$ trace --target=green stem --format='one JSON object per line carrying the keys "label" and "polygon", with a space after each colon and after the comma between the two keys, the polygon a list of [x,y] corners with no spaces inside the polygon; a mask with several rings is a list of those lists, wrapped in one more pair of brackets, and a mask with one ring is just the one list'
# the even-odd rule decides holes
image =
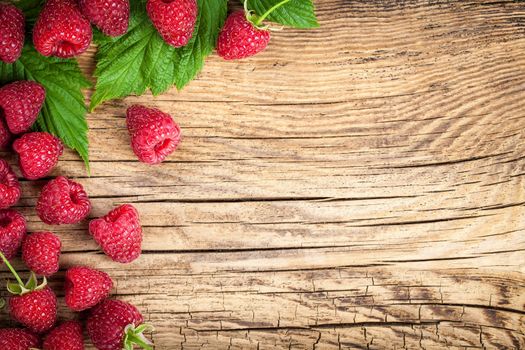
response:
{"label": "green stem", "polygon": [[261,16],[260,16],[254,24],[255,26],[259,26],[266,18],[269,15],[275,10],[290,1],[291,0],[284,0],[280,2],[272,7]]}
{"label": "green stem", "polygon": [[4,262],[11,272],[17,281],[20,285],[20,286],[24,286],[24,284],[19,276],[10,263],[6,258],[2,252],[0,252],[0,257]]}
{"label": "green stem", "polygon": [[141,347],[145,350],[153,350],[153,347],[145,341],[140,337],[133,334],[128,334],[128,340],[130,340],[132,344],[135,344]]}

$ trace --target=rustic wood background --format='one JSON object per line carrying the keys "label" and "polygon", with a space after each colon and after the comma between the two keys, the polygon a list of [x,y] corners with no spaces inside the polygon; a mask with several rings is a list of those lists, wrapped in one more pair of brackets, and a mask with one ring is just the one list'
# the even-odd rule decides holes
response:
{"label": "rustic wood background", "polygon": [[[105,104],[89,116],[92,176],[88,177],[76,154],[67,152],[55,173],[71,176],[83,184],[92,198],[94,218],[120,203],[133,203],[140,211],[145,230],[144,255],[132,265],[119,265],[104,257],[87,233],[87,224],[49,228],[39,222],[33,207],[43,182],[23,183],[24,197],[19,207],[29,219],[31,230],[50,229],[61,234],[64,247],[61,273],[50,282],[59,291],[64,269],[74,264],[88,264],[107,271],[116,281],[115,296],[136,304],[156,329],[152,336],[159,349],[402,349],[525,348],[525,3],[513,1],[383,1],[317,0],[321,29],[309,31],[287,30],[275,33],[268,51],[254,58],[238,62],[226,62],[212,56],[200,77],[181,93],[174,90],[156,98],[146,95]],[[185,133],[180,149],[161,166],[151,167],[138,163],[131,150],[125,124],[125,108],[134,102],[154,106],[173,114]],[[80,60],[85,72],[93,72],[93,49]],[[60,300],[63,318],[72,317]]]}

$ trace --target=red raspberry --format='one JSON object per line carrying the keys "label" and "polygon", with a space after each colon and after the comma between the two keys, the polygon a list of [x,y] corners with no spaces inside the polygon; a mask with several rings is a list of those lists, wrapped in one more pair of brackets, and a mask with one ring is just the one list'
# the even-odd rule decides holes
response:
{"label": "red raspberry", "polygon": [[122,263],[128,263],[138,258],[141,253],[141,246],[143,237],[138,212],[131,204],[125,204],[116,208],[111,211],[104,217],[92,220],[89,224],[89,232],[107,255],[113,260]]}
{"label": "red raspberry", "polygon": [[46,96],[45,89],[39,84],[33,81],[17,81],[0,88],[0,116],[3,114],[9,129],[12,133],[17,134],[25,132],[31,127],[37,118]]}
{"label": "red raspberry", "polygon": [[29,279],[25,284],[22,280],[7,258],[0,251],[0,257],[16,279],[16,282],[7,282],[7,289],[12,295],[9,300],[9,311],[12,319],[22,324],[33,332],[38,333],[44,332],[50,329],[56,321],[57,309],[57,299],[55,294],[47,285],[45,278],[42,284],[39,284],[35,275],[32,271]]}
{"label": "red raspberry", "polygon": [[31,332],[27,330],[18,328],[7,328],[3,329],[0,329],[0,349],[5,350],[27,350],[33,348],[38,348],[40,342],[37,336]]}
{"label": "red raspberry", "polygon": [[85,16],[105,34],[114,37],[122,35],[126,33],[128,29],[130,10],[129,0],[79,0],[79,5],[82,12]]}
{"label": "red raspberry", "polygon": [[0,209],[4,209],[13,206],[19,199],[21,195],[21,191],[19,183],[16,175],[11,168],[8,163],[4,160],[0,159]]}
{"label": "red raspberry", "polygon": [[131,139],[131,144],[134,152],[142,162],[150,164],[156,164],[160,163],[177,148],[179,141],[180,143],[181,133],[179,126],[173,120],[171,116],[157,109],[144,107],[144,106],[135,105],[128,108],[127,113],[127,124]]}
{"label": "red raspberry", "polygon": [[81,185],[62,176],[60,176],[50,181],[43,188],[37,203],[36,210],[38,215],[42,221],[48,224],[72,224],[80,222],[87,217],[91,208],[91,204],[86,193]]}
{"label": "red raspberry", "polygon": [[110,350],[133,349],[138,339],[144,344],[151,344],[142,333],[149,328],[143,324],[143,317],[135,306],[123,301],[118,300],[106,299],[92,310],[87,320],[86,325],[88,334],[93,344],[97,349],[104,350]]}
{"label": "red raspberry", "polygon": [[0,149],[7,149],[10,142],[12,138],[12,134],[10,133],[8,128],[4,120],[0,118]]}
{"label": "red raspberry", "polygon": [[196,0],[148,0],[146,6],[148,14],[153,24],[166,43],[174,47],[181,47],[187,45],[193,34],[198,14],[198,6]]}
{"label": "red raspberry", "polygon": [[109,296],[111,290],[113,286],[113,281],[107,273],[84,266],[71,267],[66,273],[65,282],[65,298],[67,306],[74,311],[82,311],[90,308],[96,305]]}
{"label": "red raspberry", "polygon": [[61,242],[58,236],[50,232],[36,232],[27,236],[22,245],[22,258],[29,269],[39,275],[48,277],[59,271],[59,261],[61,246]]}
{"label": "red raspberry", "polygon": [[[15,210],[9,209],[0,210],[0,251],[5,255],[7,259],[12,259],[18,251],[26,235],[26,221],[23,215]],[[0,264],[2,264],[1,260]]]}
{"label": "red raspberry", "polygon": [[55,294],[47,285],[43,289],[31,291],[26,294],[20,295],[12,295],[9,300],[10,314],[13,320],[17,321],[36,333],[41,333],[50,329],[54,324],[56,320],[57,310],[57,299]]}
{"label": "red raspberry", "polygon": [[223,27],[219,35],[217,47],[217,54],[227,60],[232,60],[245,58],[256,54],[264,50],[267,46],[270,40],[270,31],[258,28],[246,18],[246,13],[242,10],[233,13],[227,18]]}
{"label": "red raspberry", "polygon": [[7,63],[13,63],[20,57],[24,42],[25,19],[23,13],[18,8],[13,5],[0,3],[0,61]]}
{"label": "red raspberry", "polygon": [[49,174],[56,165],[60,156],[63,152],[63,147],[62,143],[59,139],[48,133],[44,132],[34,132],[25,134],[14,142],[13,147],[14,151],[18,153],[19,157],[19,163],[23,176],[29,180],[35,180],[44,177]]}
{"label": "red raspberry", "polygon": [[48,334],[45,339],[43,343],[43,350],[84,350],[84,346],[82,326],[80,322],[76,321],[69,321],[63,323],[52,330]]}
{"label": "red raspberry", "polygon": [[86,51],[90,44],[92,39],[92,30],[89,21],[83,16],[75,0],[48,0],[40,14],[34,27],[33,34],[33,42],[36,50],[45,56],[55,56],[61,58],[70,58],[78,55]]}

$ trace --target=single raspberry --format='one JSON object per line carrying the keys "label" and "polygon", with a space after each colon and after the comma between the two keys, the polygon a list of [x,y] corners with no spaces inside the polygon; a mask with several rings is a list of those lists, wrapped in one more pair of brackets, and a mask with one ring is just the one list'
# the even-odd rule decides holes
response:
{"label": "single raspberry", "polygon": [[81,185],[62,176],[59,176],[53,180],[49,181],[43,188],[37,203],[36,210],[38,215],[42,221],[48,224],[72,224],[80,222],[88,216],[91,208],[91,204],[86,193]]}
{"label": "single raspberry", "polygon": [[148,0],[146,6],[148,14],[153,24],[165,42],[170,45],[177,48],[187,45],[193,35],[198,13],[198,6],[196,0]]}
{"label": "single raspberry", "polygon": [[12,137],[12,135],[9,130],[4,120],[0,118],[0,149],[7,149],[11,141]]}
{"label": "single raspberry", "polygon": [[47,281],[44,276],[43,282],[39,285],[35,273],[31,272],[30,277],[26,283],[23,283],[20,277],[3,253],[0,252],[0,257],[16,279],[16,282],[7,282],[7,289],[12,295],[9,300],[9,309],[11,318],[28,328],[35,333],[41,333],[50,329],[55,324],[57,313],[57,299],[55,294],[47,285]]}
{"label": "single raspberry", "polygon": [[160,163],[170,154],[176,149],[180,141],[181,133],[179,126],[173,120],[171,116],[157,109],[144,107],[145,106],[135,105],[128,108],[127,113],[127,124],[131,139],[131,144],[134,152],[142,162],[149,164],[156,164]]}
{"label": "single raspberry", "polygon": [[79,0],[79,4],[81,11],[87,19],[88,19],[106,35],[116,37],[124,34],[128,31],[128,27],[130,12],[130,5],[129,0]]}
{"label": "single raspberry", "polygon": [[21,195],[21,191],[19,182],[16,175],[11,168],[6,160],[0,159],[0,209],[4,209],[13,206],[19,199]]}
{"label": "single raspberry", "polygon": [[89,337],[96,348],[102,350],[110,350],[133,349],[135,344],[145,349],[151,349],[153,345],[142,333],[152,329],[152,327],[143,323],[143,317],[135,306],[123,301],[106,299],[92,310],[86,322],[86,326]]}
{"label": "single raspberry", "polygon": [[45,338],[43,344],[43,350],[84,350],[84,345],[82,325],[79,321],[67,321],[58,326],[49,332]]}
{"label": "single raspberry", "polygon": [[27,330],[19,328],[7,328],[3,329],[0,329],[0,349],[5,350],[27,350],[33,348],[38,348],[40,342],[37,336],[31,332]]}
{"label": "single raspberry", "polygon": [[125,204],[116,208],[111,211],[104,217],[92,220],[89,224],[89,231],[96,241],[101,247],[105,254],[109,256],[112,260],[122,263],[127,263],[131,262],[139,257],[141,253],[141,246],[143,237],[142,230],[137,210],[131,204]]}
{"label": "single raspberry", "polygon": [[240,10],[229,15],[218,37],[217,50],[218,55],[228,60],[242,59],[256,54],[264,50],[267,46],[270,40],[270,32],[266,29],[259,28],[247,19],[246,11]]}
{"label": "single raspberry", "polygon": [[14,142],[13,147],[14,151],[18,154],[20,168],[24,177],[29,180],[35,180],[44,177],[49,174],[58,162],[58,159],[63,152],[63,146],[61,141],[51,134],[44,132],[34,132],[25,134]]}
{"label": "single raspberry", "polygon": [[43,289],[31,291],[21,295],[12,296],[9,300],[10,314],[13,320],[17,321],[36,333],[41,333],[50,329],[54,324],[56,320],[57,310],[57,299],[55,294],[47,285]]}
{"label": "single raspberry", "polygon": [[82,311],[90,308],[96,305],[109,296],[111,290],[113,286],[113,281],[107,273],[84,266],[71,267],[66,273],[65,280],[65,298],[67,306],[74,311]]}
{"label": "single raspberry", "polygon": [[33,81],[16,81],[0,88],[0,116],[4,117],[10,131],[15,134],[26,132],[33,124],[37,118],[45,99],[46,93],[45,89],[40,84]]}
{"label": "single raspberry", "polygon": [[75,0],[48,0],[45,4],[38,18],[33,31],[33,42],[36,50],[45,56],[55,56],[61,58],[70,58],[78,55],[87,50],[92,40],[92,31],[90,23],[81,13]]}
{"label": "single raspberry", "polygon": [[12,4],[4,4],[0,3],[0,61],[7,63],[13,63],[20,57],[24,42],[25,19],[22,11]]}
{"label": "single raspberry", "polygon": [[7,259],[12,259],[17,253],[26,235],[26,221],[23,215],[12,209],[4,209],[0,211],[0,251],[5,255]]}
{"label": "single raspberry", "polygon": [[52,275],[59,270],[59,261],[61,246],[61,242],[58,236],[50,232],[35,232],[26,237],[22,244],[22,258],[29,269],[39,275],[42,275],[47,277]]}

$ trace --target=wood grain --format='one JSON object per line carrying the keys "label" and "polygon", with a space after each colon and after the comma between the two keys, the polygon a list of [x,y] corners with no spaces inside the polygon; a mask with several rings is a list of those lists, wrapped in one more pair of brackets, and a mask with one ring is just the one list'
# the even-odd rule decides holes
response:
{"label": "wood grain", "polygon": [[[446,349],[525,349],[525,3],[513,1],[382,1],[318,0],[316,4],[322,28],[311,31],[286,30],[274,34],[269,50],[251,59],[231,63],[212,56],[199,78],[180,93],[174,90],[157,97],[148,95],[107,103],[89,115],[92,176],[87,178],[81,162],[73,152],[66,153],[54,175],[65,174],[84,184],[93,202],[93,217],[102,215],[118,203],[133,203],[139,209],[145,229],[144,256],[129,266],[115,264],[102,255],[86,232],[87,224],[51,228],[63,238],[62,272],[50,282],[59,291],[65,268],[74,264],[89,264],[105,270],[117,281],[115,296],[135,303],[157,330],[152,335],[159,349]],[[131,151],[125,125],[125,108],[135,102],[155,106],[173,114],[183,128],[184,138],[179,151],[160,167],[139,165]],[[32,183],[23,182],[24,197],[19,208],[28,218],[31,230],[48,229],[34,214],[35,200],[44,181]],[[92,72],[94,48],[79,61],[86,72]],[[73,316],[60,301],[64,319]]]}

